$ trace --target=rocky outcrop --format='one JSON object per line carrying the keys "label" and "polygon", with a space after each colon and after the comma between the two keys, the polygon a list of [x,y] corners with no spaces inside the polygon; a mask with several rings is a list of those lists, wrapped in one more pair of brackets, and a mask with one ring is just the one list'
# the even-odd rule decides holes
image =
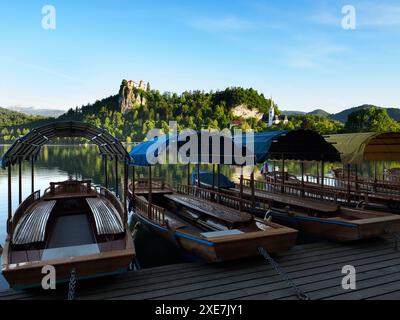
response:
{"label": "rocky outcrop", "polygon": [[131,80],[127,81],[123,80],[120,88],[119,95],[119,104],[121,112],[124,113],[146,103],[146,98],[145,100],[144,94],[147,89],[147,84],[142,80],[138,82]]}
{"label": "rocky outcrop", "polygon": [[260,120],[263,118],[263,113],[259,112],[259,110],[255,109],[250,109],[245,105],[241,104],[232,109],[232,112],[233,116],[242,118],[246,119],[253,118]]}

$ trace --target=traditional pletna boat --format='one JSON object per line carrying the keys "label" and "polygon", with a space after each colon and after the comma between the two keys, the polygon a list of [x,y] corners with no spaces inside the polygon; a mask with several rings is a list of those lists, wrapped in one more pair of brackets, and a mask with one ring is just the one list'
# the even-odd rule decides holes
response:
{"label": "traditional pletna boat", "polygon": [[340,160],[339,152],[315,132],[307,130],[299,130],[290,132],[272,132],[264,134],[255,135],[254,148],[257,161],[262,163],[267,159],[282,160],[282,176],[284,176],[285,159],[302,162],[302,179],[293,183],[284,179],[272,181],[254,181],[254,175],[245,180],[242,174],[239,182],[235,188],[223,191],[227,193],[250,201],[253,205],[246,207],[254,212],[265,214],[265,210],[270,210],[272,216],[275,221],[295,228],[301,232],[322,238],[337,241],[350,241],[380,236],[389,233],[396,233],[400,231],[400,216],[391,213],[345,207],[338,204],[337,195],[322,183],[316,186],[311,186],[304,181],[304,161],[322,161],[322,172],[325,161],[334,162]]}
{"label": "traditional pletna boat", "polygon": [[[138,220],[149,229],[162,237],[167,239],[179,248],[184,256],[192,260],[200,260],[208,262],[219,262],[259,255],[258,248],[262,247],[271,253],[287,250],[293,246],[297,237],[297,231],[293,229],[279,225],[270,221],[257,218],[250,214],[223,206],[201,196],[200,188],[196,190],[189,186],[180,187],[177,191],[173,191],[166,183],[152,180],[151,165],[146,159],[146,153],[150,150],[161,150],[156,145],[161,141],[154,139],[136,147],[131,152],[133,166],[147,166],[149,170],[149,180],[136,179],[134,175],[130,187],[130,192],[133,210]],[[237,198],[231,197],[231,201],[239,202]],[[188,170],[188,181],[190,181],[190,170]],[[218,197],[218,193],[213,193],[212,197]],[[197,170],[198,177],[201,170]]]}
{"label": "traditional pletna boat", "polygon": [[[1,166],[8,169],[8,206],[7,235],[2,260],[2,273],[11,286],[18,289],[39,286],[44,276],[42,269],[46,266],[54,266],[57,283],[69,281],[72,273],[77,280],[87,278],[108,275],[127,271],[134,258],[135,252],[132,237],[127,224],[127,209],[116,196],[104,187],[94,186],[90,180],[69,180],[61,182],[52,182],[41,197],[40,191],[34,191],[34,161],[40,150],[41,146],[49,140],[59,137],[82,137],[90,140],[97,145],[104,158],[111,157],[116,161],[128,161],[129,155],[119,141],[103,130],[90,125],[77,122],[57,122],[35,129],[14,143],[2,158]],[[32,194],[22,202],[21,163],[24,159],[32,162]],[[13,216],[11,205],[11,168],[17,162],[19,166],[19,194],[20,204]]]}

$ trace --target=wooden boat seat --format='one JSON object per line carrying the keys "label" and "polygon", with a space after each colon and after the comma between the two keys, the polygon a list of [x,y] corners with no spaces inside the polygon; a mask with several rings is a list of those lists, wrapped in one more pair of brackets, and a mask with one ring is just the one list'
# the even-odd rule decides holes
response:
{"label": "wooden boat seat", "polygon": [[14,245],[21,245],[42,242],[45,240],[45,235],[46,227],[50,214],[56,203],[55,199],[50,201],[42,201],[30,208],[28,212],[24,215],[18,223],[15,229],[12,240]]}
{"label": "wooden boat seat", "polygon": [[230,223],[234,223],[247,222],[253,219],[252,215],[232,209],[222,205],[187,195],[175,194],[170,195],[165,195],[165,197],[171,200],[184,206],[216,218]]}
{"label": "wooden boat seat", "polygon": [[[291,205],[314,210],[326,213],[335,213],[338,209],[338,205],[329,203],[325,203],[321,201],[309,199],[301,198],[303,199],[292,196],[283,194],[264,192],[266,191],[255,190],[255,196],[259,198],[284,203],[290,206]],[[245,187],[243,191],[247,196],[251,195],[251,190]],[[234,190],[238,192],[237,188]]]}
{"label": "wooden boat seat", "polygon": [[85,198],[93,214],[95,221],[97,233],[98,235],[102,235],[119,234],[124,233],[124,227],[121,218],[119,214],[112,204],[106,200],[98,198]]}

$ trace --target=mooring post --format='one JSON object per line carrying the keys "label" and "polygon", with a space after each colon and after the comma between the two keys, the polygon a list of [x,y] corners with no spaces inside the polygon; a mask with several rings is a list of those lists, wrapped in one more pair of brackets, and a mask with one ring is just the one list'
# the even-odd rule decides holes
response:
{"label": "mooring post", "polygon": [[8,168],[8,211],[7,228],[7,232],[10,236],[11,232],[11,228],[12,212],[12,181],[11,177],[12,173],[12,167],[11,163],[9,163]]}
{"label": "mooring post", "polygon": [[119,156],[115,155],[115,192],[117,197],[119,196],[119,192],[118,179],[118,157]]}
{"label": "mooring post", "polygon": [[189,187],[191,184],[191,176],[190,165],[190,161],[187,165],[187,186]]}
{"label": "mooring post", "polygon": [[281,193],[284,193],[285,191],[285,162],[284,155],[282,152],[282,168],[281,172],[282,174],[282,178]]}
{"label": "mooring post", "polygon": [[255,187],[254,174],[255,166],[253,166],[252,171],[250,177],[251,194],[252,205],[254,209],[255,207]]}
{"label": "mooring post", "polygon": [[243,211],[243,167],[241,167],[240,180],[240,203],[239,210],[242,211]]}
{"label": "mooring post", "polygon": [[358,192],[358,166],[359,165],[355,164],[355,188]]}
{"label": "mooring post", "polygon": [[132,187],[131,186],[132,196],[133,200],[134,200],[135,194],[135,167],[133,164],[132,169],[132,181],[131,185]]}
{"label": "mooring post", "polygon": [[105,188],[108,189],[108,158],[106,154],[105,154],[103,158],[104,160],[104,172],[105,184]]}
{"label": "mooring post", "polygon": [[303,196],[305,195],[304,186],[305,188],[304,175],[304,161],[302,161],[301,164],[301,177],[302,175],[301,184],[301,195]]}
{"label": "mooring post", "polygon": [[220,183],[220,175],[221,173],[220,168],[220,164],[217,164],[217,186],[218,198],[218,202],[219,204],[221,200],[220,195],[221,190]]}
{"label": "mooring post", "polygon": [[35,191],[34,184],[34,156],[32,156],[31,159],[31,193],[32,195]]}
{"label": "mooring post", "polygon": [[[323,191],[324,185],[324,181],[325,169],[325,165],[324,160],[322,160],[321,165],[321,191]],[[323,192],[321,192],[321,199],[323,199]]]}
{"label": "mooring post", "polygon": [[197,187],[200,188],[200,161],[197,165]]}
{"label": "mooring post", "polygon": [[149,202],[148,209],[148,215],[151,220],[152,218],[151,212],[152,200],[152,169],[150,165],[149,166],[149,173],[148,182],[149,186],[148,191],[149,191],[149,195],[148,204]]}
{"label": "mooring post", "polygon": [[351,202],[350,197],[351,192],[350,181],[350,171],[351,167],[350,164],[347,164],[347,185],[348,199],[348,203],[350,203]]}
{"label": "mooring post", "polygon": [[377,162],[378,161],[374,160],[374,189],[373,187],[374,191],[375,192],[376,192],[377,178]]}
{"label": "mooring post", "polygon": [[215,190],[215,164],[212,164],[212,191],[211,198],[214,202],[215,198],[215,192],[214,194]]}
{"label": "mooring post", "polygon": [[23,203],[22,202],[22,159],[20,158],[18,158],[19,172],[19,204]]}
{"label": "mooring post", "polygon": [[127,206],[128,188],[128,175],[129,169],[128,165],[125,160],[124,165],[124,208],[126,221],[128,221],[128,213]]}

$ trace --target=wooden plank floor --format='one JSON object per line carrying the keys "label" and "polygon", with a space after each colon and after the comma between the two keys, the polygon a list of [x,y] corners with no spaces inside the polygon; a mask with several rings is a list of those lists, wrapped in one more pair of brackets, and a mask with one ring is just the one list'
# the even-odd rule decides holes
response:
{"label": "wooden plank floor", "polygon": [[[208,300],[219,299],[296,299],[292,288],[262,258],[248,260],[214,265],[191,263],[171,265],[137,271],[114,277],[77,282],[76,299],[204,299]],[[312,300],[317,299],[400,299],[400,251],[395,251],[395,242],[391,237],[371,240],[349,244],[320,243],[296,246],[289,251],[275,256],[276,260],[295,282]],[[21,292],[10,290],[0,292],[0,299],[65,299],[67,295],[67,287],[63,286],[52,292],[46,292],[42,290]],[[342,275],[341,270],[344,265],[353,265],[357,272],[357,290],[346,291],[341,288]]]}

